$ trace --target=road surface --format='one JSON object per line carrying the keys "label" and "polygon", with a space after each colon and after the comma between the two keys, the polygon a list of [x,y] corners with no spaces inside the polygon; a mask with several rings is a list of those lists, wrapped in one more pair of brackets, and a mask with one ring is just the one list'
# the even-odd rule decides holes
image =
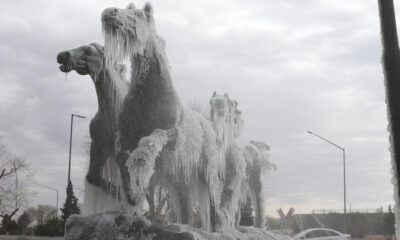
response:
{"label": "road surface", "polygon": [[34,240],[62,240],[65,238],[61,237],[48,237],[30,236],[25,236],[7,235],[0,235],[0,240]]}

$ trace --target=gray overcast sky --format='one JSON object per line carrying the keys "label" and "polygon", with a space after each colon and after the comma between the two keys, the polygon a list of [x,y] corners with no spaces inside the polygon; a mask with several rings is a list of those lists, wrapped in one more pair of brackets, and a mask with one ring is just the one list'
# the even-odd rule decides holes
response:
{"label": "gray overcast sky", "polygon": [[[313,209],[343,209],[342,151],[305,132],[310,129],[347,149],[348,204],[353,208],[375,208],[392,204],[391,172],[382,68],[380,63],[381,49],[377,1],[348,0],[252,0],[246,1],[224,0],[181,1],[175,0],[153,0],[158,34],[165,39],[175,87],[184,103],[198,102],[206,106],[213,91],[225,92],[238,101],[246,124],[243,142],[252,139],[266,141],[271,147],[271,160],[277,164],[278,170],[265,177],[268,199],[266,203],[269,215],[276,215],[275,209],[282,206],[285,211],[291,206],[298,212],[309,212]],[[112,6],[124,8],[129,1],[77,1],[14,0],[0,2],[0,134],[10,150],[26,157],[36,173],[35,181],[61,189],[60,204],[65,200],[70,119],[70,113],[86,115],[88,119],[74,121],[72,177],[79,200],[83,200],[83,180],[88,165],[83,148],[87,140],[89,120],[97,111],[95,89],[89,77],[71,73],[66,81],[55,60],[58,52],[93,42],[103,43],[100,18],[102,10]],[[54,204],[55,194],[49,190],[32,186],[38,192],[31,204]],[[142,7],[145,1],[135,1],[137,7]]]}

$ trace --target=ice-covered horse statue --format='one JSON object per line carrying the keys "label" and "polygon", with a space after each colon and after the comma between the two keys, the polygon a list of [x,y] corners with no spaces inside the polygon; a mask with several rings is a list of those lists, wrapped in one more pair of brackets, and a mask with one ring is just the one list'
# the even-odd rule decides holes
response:
{"label": "ice-covered horse statue", "polygon": [[[112,198],[120,198],[118,191],[118,183],[120,180],[117,171],[109,169],[116,167],[113,159],[114,153],[114,141],[117,128],[117,118],[123,99],[127,93],[129,88],[129,84],[125,79],[126,66],[122,64],[113,64],[109,66],[105,66],[104,49],[100,44],[93,43],[88,45],[84,45],[67,51],[60,52],[57,56],[57,61],[61,64],[60,71],[67,73],[73,70],[82,75],[90,75],[95,86],[98,103],[98,111],[90,123],[90,132],[91,140],[89,169],[86,178],[88,183],[102,189],[102,191],[114,196]],[[93,209],[97,205],[102,205],[97,202],[104,200],[97,196],[97,198],[92,200],[90,204]],[[107,210],[106,206],[99,206],[98,211],[102,211]],[[97,213],[94,209],[88,213]],[[91,186],[87,186],[85,191],[89,190]],[[85,197],[91,195],[85,193]],[[84,200],[86,205],[87,199]],[[106,169],[102,168],[106,165]],[[85,207],[86,211],[89,210]]]}
{"label": "ice-covered horse statue", "polygon": [[[220,171],[224,171],[224,164],[218,156],[215,134],[209,122],[201,114],[184,109],[175,90],[170,76],[168,63],[164,48],[164,42],[156,33],[153,15],[153,7],[148,3],[141,9],[136,9],[133,4],[129,4],[126,9],[109,8],[103,11],[102,16],[103,31],[105,36],[105,47],[106,65],[129,58],[131,62],[131,85],[128,94],[124,100],[118,122],[119,132],[117,143],[117,161],[122,170],[121,174],[126,200],[133,206],[137,206],[142,200],[148,184],[144,179],[149,179],[153,168],[168,192],[174,212],[174,220],[179,223],[191,224],[193,219],[192,196],[196,195],[205,198],[199,200],[202,214],[202,226],[207,229],[213,229],[210,220],[210,206],[215,204],[218,192],[213,186],[213,181],[217,181]],[[140,176],[134,173],[147,173]],[[155,157],[154,168],[152,163]]]}
{"label": "ice-covered horse statue", "polygon": [[225,159],[226,165],[225,178],[223,182],[223,187],[219,207],[224,216],[218,220],[222,220],[219,224],[220,231],[222,231],[226,228],[234,228],[235,226],[237,216],[236,215],[239,210],[239,205],[241,194],[241,186],[245,176],[245,172],[246,164],[238,142],[242,125],[242,121],[239,110],[237,108],[237,102],[229,98],[228,94],[218,95],[215,91],[210,100],[210,120],[217,135],[217,141],[221,146],[219,149],[221,154]]}
{"label": "ice-covered horse statue", "polygon": [[[254,209],[255,214],[254,221],[254,226],[260,228],[265,228],[266,226],[265,209],[264,205],[265,199],[265,195],[263,189],[261,178],[271,169],[276,170],[276,166],[269,161],[269,156],[268,152],[270,148],[266,143],[259,141],[255,141],[251,140],[250,143],[245,146],[242,151],[246,162],[246,177],[245,181],[242,185],[242,192],[247,193],[251,200],[252,205]],[[242,202],[246,199],[242,198]]]}
{"label": "ice-covered horse statue", "polygon": [[221,198],[220,209],[224,213],[226,221],[225,226],[233,228],[240,222],[240,206],[246,199],[247,195],[249,195],[255,211],[255,216],[254,227],[265,228],[264,196],[261,179],[262,175],[269,169],[277,167],[269,162],[268,152],[270,148],[267,144],[257,141],[252,141],[244,147],[239,145],[239,139],[243,126],[243,122],[237,102],[229,97],[227,94],[219,95],[214,92],[210,100],[210,119],[217,134],[218,141],[224,144],[221,150],[226,159],[226,172],[222,194]]}

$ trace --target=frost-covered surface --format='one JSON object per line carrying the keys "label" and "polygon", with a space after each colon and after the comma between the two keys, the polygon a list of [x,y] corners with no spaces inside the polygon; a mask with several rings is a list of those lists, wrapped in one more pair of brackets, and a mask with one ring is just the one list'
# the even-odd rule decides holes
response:
{"label": "frost-covered surface", "polygon": [[88,74],[92,79],[96,90],[98,102],[98,111],[90,124],[90,135],[92,139],[90,154],[90,158],[89,169],[85,183],[85,196],[83,214],[91,214],[119,208],[123,193],[121,190],[121,180],[118,167],[115,163],[114,155],[114,136],[117,129],[118,114],[122,105],[122,101],[127,94],[129,88],[129,84],[125,78],[125,73],[126,69],[125,65],[118,63],[114,63],[108,66],[104,65],[104,48],[99,44],[93,43],[88,45],[84,45],[67,51],[60,52],[57,57],[57,61],[61,64],[60,70],[67,73],[74,70],[82,75]]}
{"label": "frost-covered surface", "polygon": [[[180,103],[170,79],[169,68],[164,49],[164,43],[161,38],[157,36],[154,25],[153,10],[150,4],[146,4],[142,9],[137,9],[131,4],[125,9],[109,8],[104,11],[102,15],[103,28],[105,37],[105,51],[107,65],[129,57],[132,65],[131,88],[124,103],[119,129],[120,135],[119,163],[129,162],[129,158],[124,157],[125,152],[137,149],[138,138],[143,134],[148,135],[148,131],[157,128],[165,129],[174,128],[177,132],[173,146],[165,147],[160,154],[161,169],[157,169],[157,173],[168,190],[176,221],[190,224],[193,217],[192,198],[202,196],[201,204],[202,222],[204,228],[211,228],[211,207],[218,206],[220,193],[219,186],[225,170],[224,158],[220,157],[215,133],[209,122],[200,114],[184,109]],[[137,172],[132,171],[123,178],[123,182],[126,186],[125,191],[128,201],[135,198],[136,191],[132,192],[133,184],[146,182],[148,174],[143,175]],[[133,205],[137,201],[130,201]]]}
{"label": "frost-covered surface", "polygon": [[270,148],[267,144],[257,141],[250,141],[250,144],[246,145],[244,149],[244,154],[246,161],[247,189],[249,197],[250,196],[252,204],[255,214],[254,222],[254,226],[261,228],[265,228],[265,208],[264,210],[265,195],[263,192],[262,180],[261,182],[262,177],[268,170],[272,169],[276,169],[275,165],[269,162],[269,156],[268,152]]}
{"label": "frost-covered surface", "polygon": [[112,239],[125,240],[131,240],[135,239],[148,240],[152,239],[153,234],[148,231],[151,224],[145,217],[137,216],[128,216],[119,212],[108,212],[101,214],[97,214],[85,217],[77,215],[73,215],[69,217],[66,223],[64,240],[90,240],[94,239],[99,240],[108,240]]}
{"label": "frost-covered surface", "polygon": [[[176,222],[181,222],[180,215],[182,215],[182,206],[190,205],[190,211],[193,211],[191,206],[192,202],[191,199],[198,199],[199,207],[199,212],[202,226],[206,229],[212,229],[212,206],[218,206],[221,198],[222,182],[220,177],[224,174],[225,168],[225,160],[219,157],[219,151],[216,142],[216,136],[210,123],[202,115],[197,112],[188,110],[184,110],[182,117],[176,126],[177,132],[175,150],[170,154],[161,155],[162,169],[160,171],[164,179],[163,183],[169,191],[170,201],[177,216]],[[193,213],[187,213],[191,219]]]}
{"label": "frost-covered surface", "polygon": [[167,131],[159,129],[156,129],[148,136],[141,138],[139,142],[138,146],[130,155],[126,163],[126,165],[130,174],[131,186],[131,193],[135,198],[139,206],[141,206],[145,198],[147,192],[148,186],[150,179],[154,172],[156,158],[158,157],[161,151],[166,144],[168,140]]}
{"label": "frost-covered surface", "polygon": [[[391,156],[392,172],[393,175],[391,181],[393,185],[394,189],[394,193],[393,197],[395,201],[394,211],[395,215],[395,226],[396,238],[399,240],[400,240],[400,204],[399,195],[397,194],[399,191],[398,181],[399,177],[396,172],[397,172],[396,169],[395,154],[392,147],[390,147]],[[390,136],[390,140],[392,143],[392,136]]]}
{"label": "frost-covered surface", "polygon": [[227,228],[232,228],[237,225],[240,218],[240,205],[245,201],[247,196],[251,198],[255,213],[255,217],[254,226],[261,228],[265,228],[265,214],[264,203],[265,201],[262,184],[262,176],[266,174],[269,169],[276,169],[276,166],[269,161],[269,156],[268,152],[270,148],[267,144],[259,141],[250,141],[250,143],[244,146],[239,145],[239,140],[243,126],[243,122],[241,112],[238,108],[238,103],[229,97],[227,94],[219,95],[214,92],[210,102],[211,111],[210,112],[210,118],[217,136],[217,140],[220,144],[221,156],[225,158],[226,164],[226,174],[221,198],[220,207],[224,219],[221,219],[220,232]]}
{"label": "frost-covered surface", "polygon": [[90,239],[105,240],[115,239],[122,240],[131,240],[138,239],[145,240],[149,239],[170,240],[239,240],[289,240],[289,237],[253,227],[240,227],[221,233],[214,232],[214,233],[200,229],[191,227],[187,225],[173,224],[170,225],[164,222],[150,221],[144,217],[136,216],[129,216],[120,212],[108,212],[106,213],[93,215],[88,217],[84,217],[76,215],[71,216],[67,221],[66,228],[65,240],[86,240]]}
{"label": "frost-covered surface", "polygon": [[238,143],[238,139],[242,121],[238,121],[236,113],[239,112],[237,108],[237,102],[229,98],[228,94],[222,95],[218,95],[215,91],[210,100],[210,120],[217,135],[217,142],[219,146],[220,156],[225,163],[225,170],[221,201],[219,205],[221,212],[220,218],[219,231],[223,231],[234,227],[237,221],[236,216],[240,206],[240,199],[242,183],[245,177],[245,162]]}
{"label": "frost-covered surface", "polygon": [[[265,143],[252,141],[246,147],[239,144],[243,123],[241,112],[238,108],[238,103],[226,95],[213,94],[210,104],[209,120],[201,113],[184,108],[173,86],[165,53],[165,43],[156,33],[152,6],[146,3],[142,9],[136,9],[132,3],[126,9],[110,8],[104,10],[102,17],[105,45],[101,65],[105,69],[102,74],[96,70],[91,75],[95,82],[99,103],[99,114],[92,120],[91,129],[92,144],[91,149],[91,165],[86,182],[84,214],[90,214],[119,209],[131,217],[114,212],[85,218],[73,217],[70,222],[69,239],[79,239],[79,236],[92,236],[99,239],[102,232],[111,239],[128,239],[128,234],[137,234],[131,225],[141,226],[143,237],[147,237],[156,231],[179,236],[172,239],[282,239],[264,230],[249,228],[235,228],[240,218],[240,205],[248,194],[251,197],[256,214],[255,225],[261,228],[265,226],[264,200],[262,192],[261,177],[264,172],[271,168],[268,152],[269,148]],[[186,225],[157,225],[155,230],[141,217],[143,213],[142,205],[148,192],[150,178],[168,193],[168,208],[166,212],[166,220],[170,223],[182,223]],[[131,84],[114,79],[121,79],[124,69],[119,63],[128,58],[131,62]],[[201,229],[193,228],[194,207],[199,215]],[[175,229],[169,233],[168,227]]]}

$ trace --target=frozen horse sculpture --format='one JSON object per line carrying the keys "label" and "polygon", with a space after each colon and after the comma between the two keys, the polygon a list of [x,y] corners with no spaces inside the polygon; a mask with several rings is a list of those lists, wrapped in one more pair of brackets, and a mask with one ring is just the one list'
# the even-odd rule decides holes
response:
{"label": "frozen horse sculpture", "polygon": [[[118,188],[120,180],[118,175],[111,174],[108,172],[120,172],[109,169],[103,170],[104,166],[111,168],[115,167],[115,163],[113,163],[114,149],[114,140],[117,127],[117,117],[123,100],[129,88],[129,84],[124,78],[126,67],[122,64],[116,64],[106,67],[104,59],[104,47],[98,44],[94,43],[88,45],[84,45],[67,51],[60,52],[57,56],[57,61],[61,64],[60,71],[67,73],[73,70],[82,75],[90,75],[95,86],[98,103],[98,111],[90,123],[90,134],[91,138],[89,170],[86,177],[88,183],[100,188],[104,192],[111,195],[112,198],[121,198]],[[88,199],[85,199],[85,207],[84,211],[87,213],[94,213],[106,210],[108,206],[100,206],[96,209],[88,210],[86,205],[91,205],[91,209],[100,204],[92,201],[102,201],[102,199],[98,196],[88,203]],[[88,191],[91,187],[87,185],[84,191]],[[91,194],[85,194],[86,197]]]}
{"label": "frozen horse sculpture", "polygon": [[267,144],[257,141],[251,141],[248,145],[241,147],[238,142],[243,126],[241,111],[237,108],[238,104],[226,94],[220,95],[214,93],[210,100],[211,111],[210,114],[210,119],[217,134],[218,141],[224,143],[222,150],[226,160],[226,172],[223,191],[222,193],[220,207],[226,218],[226,226],[233,227],[239,223],[240,217],[240,205],[246,198],[249,195],[255,211],[255,217],[254,226],[260,228],[264,228],[265,224],[264,195],[262,191],[262,185],[261,178],[263,173],[272,168],[276,169],[275,165],[269,162],[269,157],[268,152],[270,148]]}
{"label": "frozen horse sculpture", "polygon": [[237,212],[239,211],[242,181],[244,181],[246,164],[238,142],[242,125],[242,121],[240,116],[240,112],[237,108],[237,102],[229,98],[228,94],[218,95],[215,91],[210,100],[210,120],[217,135],[217,142],[222,146],[219,148],[221,156],[225,158],[226,167],[225,174],[225,178],[223,182],[223,187],[219,207],[223,215],[219,224],[220,231],[222,231],[226,228],[234,228],[237,221]]}
{"label": "frozen horse sculpture", "polygon": [[[200,201],[202,224],[205,229],[213,229],[210,220],[210,205],[215,206],[219,191],[212,187],[214,181],[218,181],[218,177],[224,169],[224,162],[218,156],[215,134],[210,124],[203,116],[198,113],[184,109],[173,86],[164,49],[164,42],[156,33],[152,6],[148,3],[141,9],[136,9],[132,3],[126,9],[108,8],[102,12],[102,21],[105,38],[105,48],[106,64],[112,64],[116,61],[120,61],[126,58],[130,58],[131,64],[131,84],[129,92],[124,100],[118,122],[119,133],[117,141],[117,161],[121,169],[122,182],[127,202],[133,206],[140,206],[140,199],[133,195],[147,188],[148,182],[137,179],[132,181],[132,176],[136,173],[135,168],[142,160],[138,159],[134,153],[143,137],[153,136],[152,132],[158,129],[165,131],[168,138],[167,143],[156,140],[165,144],[160,152],[154,148],[152,156],[158,156],[154,164],[154,168],[157,175],[162,178],[162,182],[167,189],[174,212],[176,222],[180,223],[191,224],[193,219],[192,198],[195,195],[206,198]],[[152,171],[148,171],[144,178],[148,179]]]}
{"label": "frozen horse sculpture", "polygon": [[[108,8],[103,12],[102,19],[106,41],[104,61],[94,65],[92,53],[98,48],[94,46],[74,52],[74,60],[67,54],[61,54],[58,60],[62,65],[60,69],[65,72],[75,70],[81,74],[90,74],[95,82],[96,90],[101,87],[101,79],[109,79],[114,84],[112,75],[107,76],[107,71],[119,70],[117,62],[126,57],[130,58],[132,66],[132,82],[126,95],[121,94],[120,88],[112,85],[105,88],[107,93],[98,90],[99,112],[107,110],[106,118],[111,119],[108,125],[98,128],[91,126],[95,140],[98,132],[107,131],[108,127],[112,129],[111,134],[101,134],[102,138],[114,140],[114,155],[106,152],[107,160],[105,166],[102,160],[92,159],[100,162],[90,168],[96,170],[107,169],[108,162],[116,162],[118,170],[109,171],[118,177],[122,188],[121,199],[126,211],[110,211],[87,216],[72,215],[66,222],[64,240],[91,239],[105,240],[112,239],[161,239],[165,240],[220,239],[234,240],[267,239],[273,240],[286,238],[261,229],[251,228],[237,228],[222,232],[209,232],[218,228],[216,221],[218,213],[225,174],[225,151],[221,151],[222,146],[228,145],[224,137],[219,132],[217,137],[211,123],[198,113],[189,111],[183,108],[173,87],[164,50],[164,42],[157,35],[155,31],[152,7],[147,3],[140,11],[131,4],[125,9]],[[191,223],[193,205],[198,206],[203,229],[195,228],[187,224],[172,224],[146,219],[137,208],[143,201],[150,179],[156,179],[168,192],[171,217],[175,223]],[[104,185],[99,176],[104,178],[104,174],[96,174],[87,178],[95,184]],[[230,116],[240,116],[239,111],[232,111]],[[100,65],[105,68],[100,71],[100,67],[91,67]],[[237,131],[232,134],[237,139]],[[93,151],[100,146],[95,144]],[[110,106],[109,110],[102,106]],[[117,94],[109,94],[110,91]]]}
{"label": "frozen horse sculpture", "polygon": [[[250,196],[251,202],[255,212],[254,222],[254,226],[260,228],[265,228],[266,224],[265,211],[264,203],[265,201],[265,197],[262,184],[261,177],[266,174],[268,170],[276,170],[276,166],[269,161],[269,156],[268,152],[270,148],[266,143],[258,141],[251,140],[250,143],[245,146],[243,150],[243,154],[246,161],[246,180],[242,186],[242,192],[246,193]],[[242,201],[246,200],[242,197]]]}

